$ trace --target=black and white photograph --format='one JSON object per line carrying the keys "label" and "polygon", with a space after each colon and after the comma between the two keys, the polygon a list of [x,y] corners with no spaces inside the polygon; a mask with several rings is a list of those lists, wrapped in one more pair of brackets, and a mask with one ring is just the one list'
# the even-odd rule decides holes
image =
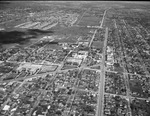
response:
{"label": "black and white photograph", "polygon": [[32,0],[16,1],[4,1],[0,1],[0,116],[150,116],[150,2],[146,1],[84,1],[78,0],[74,1],[52,0],[36,1]]}

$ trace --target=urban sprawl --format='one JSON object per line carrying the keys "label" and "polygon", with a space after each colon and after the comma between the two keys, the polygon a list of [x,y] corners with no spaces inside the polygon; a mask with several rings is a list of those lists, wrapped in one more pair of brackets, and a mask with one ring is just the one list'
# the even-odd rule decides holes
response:
{"label": "urban sprawl", "polygon": [[[55,5],[48,6],[49,3],[45,3],[45,8],[36,11],[32,6],[26,6],[26,8],[17,7],[4,10],[0,10],[1,14],[0,25],[1,32],[6,31],[9,25],[18,30],[38,30],[45,31],[54,30],[55,33],[51,35],[46,34],[38,37],[33,43],[31,42],[24,46],[22,45],[17,45],[6,48],[0,48],[0,116],[150,116],[150,40],[150,19],[150,14],[145,8],[150,8],[149,5],[136,8],[124,3],[120,3],[119,5],[98,2],[93,5],[89,5],[95,3],[80,3],[85,5],[81,6],[78,4],[72,7],[63,4],[58,6],[54,1]],[[33,2],[30,3],[39,6],[43,3]],[[46,7],[52,7],[51,11]],[[30,4],[29,2],[24,4]]]}

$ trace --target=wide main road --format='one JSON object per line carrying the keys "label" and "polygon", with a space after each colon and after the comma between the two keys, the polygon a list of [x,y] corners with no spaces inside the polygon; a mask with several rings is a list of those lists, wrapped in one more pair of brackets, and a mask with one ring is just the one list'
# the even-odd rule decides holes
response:
{"label": "wide main road", "polygon": [[99,98],[98,99],[97,116],[103,116],[103,107],[104,103],[103,105],[104,99],[104,93],[105,79],[105,59],[107,44],[108,32],[108,28],[107,26],[105,33],[105,37],[103,50],[103,54],[101,68],[102,66],[101,71],[100,81],[98,95]]}
{"label": "wide main road", "polygon": [[105,17],[106,13],[110,8],[109,8],[105,10],[103,16],[101,23],[99,28],[102,28]]}

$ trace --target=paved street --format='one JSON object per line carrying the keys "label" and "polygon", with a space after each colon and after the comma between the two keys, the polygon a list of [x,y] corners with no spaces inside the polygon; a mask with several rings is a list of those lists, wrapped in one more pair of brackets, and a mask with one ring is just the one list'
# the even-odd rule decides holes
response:
{"label": "paved street", "polygon": [[103,109],[104,97],[104,93],[105,79],[105,59],[107,44],[108,32],[108,28],[106,28],[105,37],[103,51],[103,57],[101,66],[101,70],[100,81],[99,88],[98,97],[99,95],[98,102],[98,109],[97,116],[103,116]]}
{"label": "paved street", "polygon": [[31,2],[20,3],[18,2],[6,4],[1,10],[2,15],[0,25],[1,36],[0,41],[0,116],[150,116],[150,85],[150,33],[148,23],[149,25],[149,4],[142,3],[138,4],[125,2],[84,2]]}

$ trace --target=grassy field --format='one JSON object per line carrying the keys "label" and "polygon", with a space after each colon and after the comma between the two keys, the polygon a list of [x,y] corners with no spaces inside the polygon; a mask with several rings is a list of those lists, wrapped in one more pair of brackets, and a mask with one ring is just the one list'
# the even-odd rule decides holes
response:
{"label": "grassy field", "polygon": [[93,41],[92,46],[96,48],[103,49],[103,41]]}
{"label": "grassy field", "polygon": [[98,26],[99,25],[100,19],[94,16],[84,16],[81,21],[80,21],[78,25],[83,26]]}
{"label": "grassy field", "polygon": [[57,26],[51,29],[51,31],[54,31],[54,34],[59,35],[61,34],[66,35],[68,34],[73,35],[80,35],[84,36],[88,34],[87,33],[91,30],[89,28],[83,27],[71,26],[73,27],[63,27]]}
{"label": "grassy field", "polygon": [[132,92],[136,92],[140,94],[141,96],[143,93],[141,83],[139,80],[133,79],[135,80],[130,80],[129,85],[130,83],[130,89]]}

